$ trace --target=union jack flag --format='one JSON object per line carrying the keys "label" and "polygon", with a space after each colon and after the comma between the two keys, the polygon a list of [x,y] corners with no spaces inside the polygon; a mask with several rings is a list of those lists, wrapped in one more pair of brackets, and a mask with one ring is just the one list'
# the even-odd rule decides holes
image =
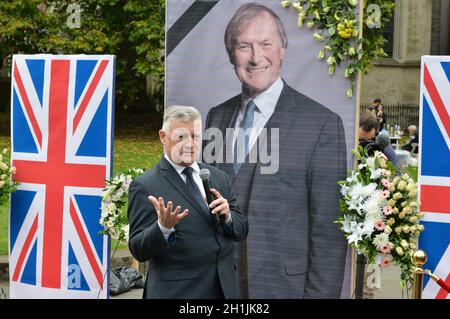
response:
{"label": "union jack flag", "polygon": [[109,238],[98,233],[103,229],[100,223],[101,190],[105,187],[105,180],[111,176],[115,56],[61,55],[14,55],[12,65],[11,114],[12,132],[12,164],[17,168],[16,179],[21,185],[11,198],[9,244],[10,262],[10,298],[108,298],[108,283],[107,272],[109,252]]}
{"label": "union jack flag", "polygon": [[[421,107],[420,114],[421,122],[419,156],[419,196],[421,204],[421,211],[425,213],[422,223],[426,230],[420,236],[419,245],[428,255],[428,260],[424,267],[429,269],[448,284],[450,284],[450,158],[450,57],[438,56],[423,56],[422,60],[421,75]],[[449,298],[449,294],[438,286],[433,280],[425,277],[423,294],[423,298],[436,298],[440,299]]]}

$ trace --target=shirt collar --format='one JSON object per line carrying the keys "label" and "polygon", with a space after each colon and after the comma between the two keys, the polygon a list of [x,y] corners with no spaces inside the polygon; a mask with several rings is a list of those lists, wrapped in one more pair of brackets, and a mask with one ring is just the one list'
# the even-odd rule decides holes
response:
{"label": "shirt collar", "polygon": [[[273,112],[275,108],[282,91],[284,84],[279,76],[276,81],[267,89],[255,97],[253,100],[257,107],[260,113],[265,117],[270,117]],[[242,99],[242,111],[245,106],[251,99],[251,98],[243,92]]]}
{"label": "shirt collar", "polygon": [[[175,163],[170,159],[166,153],[165,152],[164,157],[174,168],[177,172],[177,173],[181,175],[183,171],[186,167]],[[193,168],[194,172],[198,174],[200,170],[200,169],[197,162],[195,161],[189,166]]]}

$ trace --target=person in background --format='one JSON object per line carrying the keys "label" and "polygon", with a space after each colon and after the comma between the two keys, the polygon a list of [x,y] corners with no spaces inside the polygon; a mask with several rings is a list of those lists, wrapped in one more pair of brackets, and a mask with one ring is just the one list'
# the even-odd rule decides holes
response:
{"label": "person in background", "polygon": [[412,125],[411,124],[408,128],[408,131],[410,136],[410,140],[407,144],[402,147],[403,150],[406,150],[415,154],[419,153],[418,152],[419,134],[417,127],[418,126]]}
{"label": "person in background", "polygon": [[384,107],[381,103],[378,108],[377,117],[376,115],[379,125],[379,130],[380,132],[384,130],[386,123],[387,117],[384,110]]}
{"label": "person in background", "polygon": [[376,118],[379,124],[379,131],[383,130],[386,123],[387,117],[384,111],[384,107],[381,103],[381,99],[380,98],[376,98],[373,102],[368,108],[369,113]]}
{"label": "person in background", "polygon": [[379,126],[377,119],[372,114],[368,113],[369,114],[363,114],[360,119],[359,130],[359,145],[366,149],[369,154],[373,154],[373,152],[377,150],[381,151],[381,149],[375,142],[375,138],[377,134]]}
{"label": "person in background", "polygon": [[381,150],[397,169],[399,169],[397,157],[395,151],[390,143],[390,141],[389,136],[380,133],[376,138],[375,140],[377,145],[378,145]]}

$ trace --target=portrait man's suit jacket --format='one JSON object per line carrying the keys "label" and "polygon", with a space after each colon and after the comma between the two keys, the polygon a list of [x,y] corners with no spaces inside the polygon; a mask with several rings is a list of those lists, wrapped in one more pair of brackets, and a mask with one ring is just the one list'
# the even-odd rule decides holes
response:
{"label": "portrait man's suit jacket", "polygon": [[[339,298],[344,274],[346,250],[346,243],[344,237],[333,222],[338,218],[340,193],[337,181],[346,178],[346,150],[343,124],[339,116],[320,104],[296,91],[285,83],[273,114],[266,125],[267,133],[259,136],[257,143],[266,142],[269,150],[275,146],[271,144],[271,137],[277,127],[279,131],[279,170],[274,174],[261,174],[260,169],[263,165],[259,156],[257,163],[244,163],[238,174],[234,174],[233,165],[229,163],[212,163],[229,174],[241,208],[248,213],[249,233],[246,243],[241,244],[235,258],[238,266],[241,296],[252,298]],[[234,128],[237,114],[241,104],[241,95],[238,95],[209,111],[206,121],[206,128],[220,128],[224,135],[226,128]],[[223,155],[230,151],[230,142],[225,142],[222,149]],[[250,152],[257,151],[255,143]]]}
{"label": "portrait man's suit jacket", "polygon": [[[209,165],[199,163],[200,169],[209,168],[211,175],[211,186],[217,189],[220,194],[229,201],[232,220],[231,227],[216,224],[212,215],[204,212],[177,172],[166,159],[162,158],[156,166],[137,178],[131,184],[129,190],[129,198],[128,215],[130,228],[129,247],[133,256],[141,262],[150,261],[143,298],[218,298],[222,297],[229,298],[236,298],[237,290],[235,282],[235,273],[236,267],[233,260],[233,241],[243,240],[248,234],[248,225],[246,217],[239,209],[227,175],[223,172]],[[155,197],[163,197],[165,202],[172,201],[175,208],[178,204],[183,209],[189,209],[189,214],[175,226],[174,238],[165,239],[157,223],[157,216],[156,211],[148,198],[149,194]]]}

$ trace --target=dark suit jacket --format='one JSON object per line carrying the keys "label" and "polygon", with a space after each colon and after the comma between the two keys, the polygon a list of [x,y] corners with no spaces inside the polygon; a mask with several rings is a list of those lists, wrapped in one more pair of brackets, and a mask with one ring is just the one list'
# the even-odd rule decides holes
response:
{"label": "dark suit jacket", "polygon": [[[247,219],[237,206],[237,202],[227,175],[218,169],[205,164],[199,163],[200,168],[209,168],[211,175],[211,184],[228,200],[231,212],[232,222],[232,227],[217,226],[211,216],[202,211],[195,199],[179,175],[164,157],[156,166],[139,177],[131,183],[129,190],[128,218],[130,227],[129,246],[132,255],[140,262],[150,261],[143,298],[220,298],[222,294],[226,298],[236,298],[237,290],[235,284],[235,266],[233,260],[233,240],[242,240],[247,236],[248,230]],[[174,241],[170,245],[163,235],[157,223],[157,213],[148,198],[149,194],[157,197],[162,196],[165,202],[170,201],[184,209],[189,209],[189,215],[183,219],[175,226]]]}
{"label": "dark suit jacket", "polygon": [[[271,149],[271,129],[279,127],[279,171],[275,174],[269,175],[260,173],[261,162],[259,156],[256,164],[243,164],[237,176],[234,175],[233,165],[228,163],[216,163],[218,167],[226,171],[230,176],[238,198],[238,204],[248,215],[250,229],[246,243],[247,247],[241,244],[240,251],[236,256],[240,277],[241,283],[248,281],[248,298],[339,298],[344,274],[346,250],[346,241],[334,221],[338,218],[340,193],[337,181],[346,178],[346,151],[344,129],[339,116],[323,106],[296,91],[285,83],[273,114],[266,125],[269,133],[265,136],[260,135],[259,142],[265,141]],[[241,94],[208,111],[206,128],[215,127],[225,132],[225,128],[235,128],[235,120],[241,101]],[[246,297],[246,287],[241,287],[241,296]],[[225,151],[227,145],[223,145]]]}

